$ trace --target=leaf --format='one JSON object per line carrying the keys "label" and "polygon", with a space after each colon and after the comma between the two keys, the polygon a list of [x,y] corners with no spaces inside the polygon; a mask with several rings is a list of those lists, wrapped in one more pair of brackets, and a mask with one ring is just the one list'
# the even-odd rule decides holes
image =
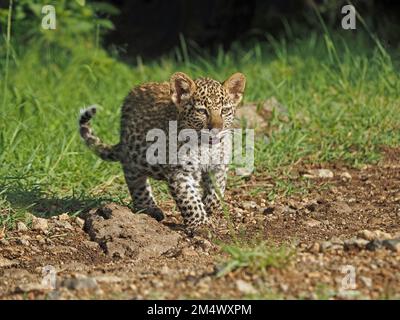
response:
{"label": "leaf", "polygon": [[87,1],[84,0],[76,0],[77,3],[82,6],[85,6],[85,2]]}

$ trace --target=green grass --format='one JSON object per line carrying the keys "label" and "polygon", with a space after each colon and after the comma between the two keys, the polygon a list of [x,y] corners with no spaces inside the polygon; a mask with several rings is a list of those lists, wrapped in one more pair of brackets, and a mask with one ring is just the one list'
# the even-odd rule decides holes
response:
{"label": "green grass", "polygon": [[272,246],[262,241],[255,244],[248,245],[241,243],[222,246],[222,250],[230,256],[227,261],[218,273],[218,276],[222,276],[232,271],[240,269],[245,269],[253,273],[256,272],[265,272],[269,267],[280,268],[284,268],[289,262],[294,253],[294,251],[288,247],[284,246]]}
{"label": "green grass", "polygon": [[[311,33],[307,39],[279,40],[271,39],[247,48],[234,46],[230,52],[221,51],[215,56],[189,49],[182,38],[182,47],[172,54],[151,62],[132,66],[120,62],[90,42],[76,43],[75,47],[62,48],[38,42],[25,48],[16,44],[19,39],[11,38],[10,60],[7,68],[1,59],[1,88],[7,88],[2,94],[5,101],[0,111],[0,190],[3,201],[0,207],[1,211],[25,209],[40,215],[50,215],[63,212],[77,213],[101,201],[127,202],[129,198],[119,164],[102,162],[86,148],[78,136],[77,119],[80,109],[94,103],[103,106],[93,123],[96,133],[108,143],[116,143],[118,139],[120,106],[123,99],[132,86],[147,81],[166,81],[175,71],[183,71],[194,77],[206,75],[222,81],[235,71],[242,71],[248,78],[245,101],[262,101],[274,95],[288,110],[289,122],[281,122],[276,116],[272,121],[276,129],[267,144],[261,140],[256,143],[256,175],[266,172],[273,177],[279,177],[300,161],[312,163],[342,161],[354,166],[379,161],[381,146],[398,146],[400,142],[400,123],[399,100],[400,84],[398,51],[388,52],[361,30],[351,34],[344,31],[332,35]],[[278,192],[297,192],[295,187],[284,178],[278,178]],[[165,185],[157,184],[157,194],[166,194]],[[277,194],[273,189],[268,196],[271,200]],[[5,45],[0,45],[0,54],[5,52]],[[0,223],[9,225],[8,220],[1,218]],[[308,187],[300,186],[301,193]],[[5,85],[5,74],[9,78]]]}

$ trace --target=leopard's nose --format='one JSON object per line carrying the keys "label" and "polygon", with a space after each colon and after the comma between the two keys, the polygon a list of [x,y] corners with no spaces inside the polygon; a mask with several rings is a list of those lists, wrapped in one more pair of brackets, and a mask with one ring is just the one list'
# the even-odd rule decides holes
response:
{"label": "leopard's nose", "polygon": [[223,127],[223,122],[222,118],[219,113],[213,110],[214,111],[211,111],[211,115],[209,120],[208,127],[209,130],[216,129],[222,129]]}

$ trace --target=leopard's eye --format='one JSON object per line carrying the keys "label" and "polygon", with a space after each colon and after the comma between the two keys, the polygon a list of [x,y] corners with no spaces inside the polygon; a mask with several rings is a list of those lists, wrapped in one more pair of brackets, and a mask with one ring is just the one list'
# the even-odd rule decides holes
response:
{"label": "leopard's eye", "polygon": [[196,108],[196,111],[202,114],[207,115],[208,115],[208,110],[204,107],[200,107]]}
{"label": "leopard's eye", "polygon": [[224,108],[221,110],[221,114],[225,115],[230,113],[231,112],[231,108]]}

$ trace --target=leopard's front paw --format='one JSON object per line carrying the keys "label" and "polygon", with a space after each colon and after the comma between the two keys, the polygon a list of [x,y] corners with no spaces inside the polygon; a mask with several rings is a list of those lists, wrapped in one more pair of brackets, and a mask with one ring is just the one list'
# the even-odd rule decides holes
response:
{"label": "leopard's front paw", "polygon": [[199,236],[205,238],[210,239],[213,237],[214,225],[211,219],[207,218],[203,219],[205,220],[199,221],[194,221],[187,223],[186,228],[186,234],[191,237]]}
{"label": "leopard's front paw", "polygon": [[162,221],[165,217],[163,212],[160,208],[156,207],[146,207],[148,208],[137,209],[135,210],[145,214],[146,214],[150,216],[158,221]]}

